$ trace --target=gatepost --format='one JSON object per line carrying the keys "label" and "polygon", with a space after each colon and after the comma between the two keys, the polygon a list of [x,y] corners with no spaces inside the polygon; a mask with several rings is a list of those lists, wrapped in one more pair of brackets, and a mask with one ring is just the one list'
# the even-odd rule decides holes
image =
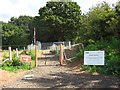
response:
{"label": "gatepost", "polygon": [[35,46],[35,67],[39,66],[38,65],[38,52],[36,44]]}
{"label": "gatepost", "polygon": [[59,59],[60,65],[63,65],[63,58],[64,60],[63,55],[63,46],[64,45],[60,44],[60,54]]}

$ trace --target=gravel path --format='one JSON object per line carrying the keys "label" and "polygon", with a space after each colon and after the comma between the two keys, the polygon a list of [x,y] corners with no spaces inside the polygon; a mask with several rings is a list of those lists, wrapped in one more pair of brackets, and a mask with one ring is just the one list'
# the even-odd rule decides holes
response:
{"label": "gravel path", "polygon": [[[29,74],[33,75],[33,77],[31,78],[26,78],[22,77],[18,79],[14,82],[4,87],[5,88],[48,88],[52,89],[59,88],[120,88],[120,78],[111,76],[99,75],[94,75],[87,73],[83,71],[82,72],[74,71],[70,68],[69,69],[66,65],[62,66],[59,65],[58,58],[53,56],[54,55],[46,55],[39,59],[39,66],[36,68],[35,68],[28,73]],[[45,66],[45,62],[46,60],[46,64]]]}

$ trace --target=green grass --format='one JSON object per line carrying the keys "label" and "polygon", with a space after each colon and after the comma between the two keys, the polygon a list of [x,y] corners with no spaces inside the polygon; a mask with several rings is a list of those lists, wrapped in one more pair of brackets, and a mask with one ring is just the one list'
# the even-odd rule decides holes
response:
{"label": "green grass", "polygon": [[0,65],[0,69],[12,72],[16,72],[20,70],[29,70],[35,67],[35,61],[33,60],[31,60],[31,63],[23,62],[25,63],[23,63],[19,66],[9,66],[5,65],[5,66]]}
{"label": "green grass", "polygon": [[11,71],[9,72],[14,72],[18,71],[18,68],[14,66],[4,66],[6,67],[2,67],[2,70]]}
{"label": "green grass", "polygon": [[31,60],[31,68],[34,68],[35,66],[35,60]]}

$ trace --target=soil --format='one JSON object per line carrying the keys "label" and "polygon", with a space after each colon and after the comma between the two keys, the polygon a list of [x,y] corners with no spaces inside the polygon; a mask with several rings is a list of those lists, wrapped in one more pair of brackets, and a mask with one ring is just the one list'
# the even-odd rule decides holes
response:
{"label": "soil", "polygon": [[[59,63],[58,56],[51,55],[48,51],[47,51],[39,59],[39,63],[38,67],[33,69],[29,71],[23,71],[16,73],[10,73],[6,71],[1,70],[0,73],[2,76],[0,79],[1,88],[48,88],[52,89],[59,88],[120,88],[120,78],[118,77],[103,75],[102,75],[98,73],[90,73],[83,71],[81,67],[80,66],[81,61],[80,60],[76,61],[73,63],[68,63],[70,64],[65,63],[63,66],[59,65]],[[24,75],[34,75],[31,77],[25,78]]]}
{"label": "soil", "polygon": [[21,77],[27,72],[29,71],[20,71],[15,73],[6,71],[4,70],[0,70],[0,76],[1,74],[0,79],[0,86],[5,86],[10,83],[15,81],[16,79]]}

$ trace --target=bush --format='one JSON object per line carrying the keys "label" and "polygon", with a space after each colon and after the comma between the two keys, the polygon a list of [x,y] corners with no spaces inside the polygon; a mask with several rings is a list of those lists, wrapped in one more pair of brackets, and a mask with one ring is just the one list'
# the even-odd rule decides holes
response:
{"label": "bush", "polygon": [[[19,69],[23,69],[28,70],[32,68],[33,66],[31,68],[30,63],[26,62],[22,62],[20,61],[20,57],[16,57],[16,53],[14,50],[12,53],[12,60],[9,60],[3,63],[2,64],[0,68],[4,69],[2,70],[13,71],[13,72],[19,70]],[[35,51],[33,50],[29,50],[31,51],[22,51],[21,54],[31,55],[32,60],[36,59],[35,58]],[[8,58],[9,57],[8,52],[9,51],[4,51],[3,54],[4,52],[3,56],[4,58]]]}
{"label": "bush", "polygon": [[77,58],[83,58],[84,56],[84,51],[82,50],[80,50],[76,55]]}
{"label": "bush", "polygon": [[7,65],[6,67],[2,67],[3,70],[11,71],[14,72],[18,70],[18,68],[13,66],[8,67]]}
{"label": "bush", "polygon": [[20,58],[15,57],[11,60],[9,60],[3,63],[2,65],[2,69],[5,70],[14,72],[15,71],[20,70],[18,69],[28,70],[32,69],[32,66],[31,68],[30,63],[26,62],[22,62],[21,63]]}
{"label": "bush", "polygon": [[3,53],[2,57],[5,58],[9,58],[9,55],[7,50],[4,50]]}
{"label": "bush", "polygon": [[19,70],[19,69],[28,70],[32,69],[32,66],[31,68],[30,63],[25,62],[21,62],[18,60],[15,61],[14,59],[14,61],[10,60],[8,61],[6,61],[6,62],[2,64],[2,69],[5,70],[10,71],[14,71],[12,72]]}
{"label": "bush", "polygon": [[93,43],[85,47],[84,50],[81,50],[75,55],[80,58],[80,57],[84,57],[84,51],[89,51],[94,50],[92,51],[97,50],[104,50],[105,52],[105,65],[103,66],[93,66],[95,65],[91,66],[82,66],[84,69],[90,72],[98,72],[106,74],[112,74],[110,75],[120,76],[120,53],[119,48],[120,50],[119,44],[120,46],[120,41],[114,38],[109,42],[105,41],[106,40],[98,41],[97,42],[93,44]]}
{"label": "bush", "polygon": [[21,69],[30,70],[31,68],[30,63],[24,62],[23,61],[21,68]]}
{"label": "bush", "polygon": [[12,60],[9,60],[5,62],[2,64],[2,68],[3,67],[9,66],[7,67],[12,66]]}
{"label": "bush", "polygon": [[15,56],[12,60],[12,65],[15,66],[20,66],[21,64],[20,58],[16,57]]}
{"label": "bush", "polygon": [[22,52],[20,53],[23,54],[30,55],[32,60],[35,60],[35,50],[31,50],[27,51],[25,50]]}
{"label": "bush", "polygon": [[31,59],[34,60],[35,60],[35,50],[31,50],[27,52],[29,56],[30,55],[31,55]]}

